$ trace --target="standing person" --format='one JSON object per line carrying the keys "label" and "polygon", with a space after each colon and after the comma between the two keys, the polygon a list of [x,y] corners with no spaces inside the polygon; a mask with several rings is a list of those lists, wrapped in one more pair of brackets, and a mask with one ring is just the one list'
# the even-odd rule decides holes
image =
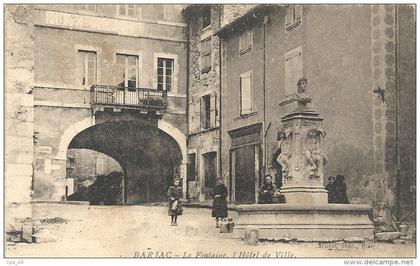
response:
{"label": "standing person", "polygon": [[336,191],[335,178],[334,176],[330,176],[328,179],[329,183],[327,184],[325,188],[328,192],[328,203],[335,203]]}
{"label": "standing person", "polygon": [[336,178],[335,182],[336,196],[335,203],[348,204],[349,204],[349,202],[346,191],[347,189],[346,182],[345,184],[344,176],[340,175],[337,175]]}
{"label": "standing person", "polygon": [[180,201],[183,195],[182,188],[178,185],[180,184],[180,180],[176,178],[174,180],[174,185],[170,187],[167,193],[167,194],[169,201],[169,206],[168,213],[171,217],[171,225],[173,226],[177,226],[177,217],[178,215],[182,215],[182,208],[180,205]]}
{"label": "standing person", "polygon": [[226,218],[228,216],[227,207],[227,201],[226,199],[228,195],[227,187],[225,185],[223,179],[219,177],[216,181],[216,184],[212,192],[213,200],[212,217],[215,217],[216,221],[216,228],[218,228],[220,224],[222,218]]}
{"label": "standing person", "polygon": [[267,204],[269,203],[273,203],[273,196],[277,189],[275,185],[274,185],[272,181],[272,177],[270,175],[266,175],[268,176],[265,176],[264,184],[261,187],[259,192],[260,196],[260,203]]}

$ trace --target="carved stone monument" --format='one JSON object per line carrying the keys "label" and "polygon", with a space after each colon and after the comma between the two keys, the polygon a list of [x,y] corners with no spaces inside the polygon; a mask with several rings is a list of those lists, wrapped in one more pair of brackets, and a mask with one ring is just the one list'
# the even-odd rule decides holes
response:
{"label": "carved stone monument", "polygon": [[358,204],[328,204],[328,195],[323,185],[324,166],[328,161],[322,150],[322,142],[326,134],[322,127],[322,119],[319,114],[310,109],[308,105],[311,101],[310,97],[306,95],[307,80],[303,78],[298,82],[298,92],[280,103],[285,109],[289,108],[289,112],[282,117],[283,128],[278,134],[278,144],[281,151],[275,160],[282,166],[282,186],[280,191],[285,197],[285,204],[264,204],[236,205],[235,209],[238,213],[233,234],[234,237],[243,238],[247,228],[258,228],[259,239],[289,240],[294,239],[301,241],[364,241],[373,239],[373,225],[369,218],[370,206]]}
{"label": "carved stone monument", "polygon": [[323,168],[327,161],[326,155],[322,151],[322,140],[326,134],[322,127],[322,119],[319,114],[314,111],[309,109],[308,104],[312,101],[306,94],[307,79],[301,78],[298,84],[298,93],[280,103],[281,106],[297,102],[297,108],[290,113],[283,116],[281,120],[284,126],[283,131],[279,132],[278,137],[279,144],[282,151],[277,160],[282,166],[282,172],[283,184],[281,192],[285,197],[287,203],[327,203],[328,199],[327,192],[323,185]]}

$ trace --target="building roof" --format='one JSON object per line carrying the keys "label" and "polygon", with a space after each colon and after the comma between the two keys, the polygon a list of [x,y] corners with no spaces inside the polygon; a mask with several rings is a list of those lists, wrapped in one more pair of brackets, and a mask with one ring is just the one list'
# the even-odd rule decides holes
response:
{"label": "building roof", "polygon": [[215,34],[222,38],[230,36],[229,35],[229,33],[240,27],[249,23],[252,23],[257,21],[261,21],[267,13],[271,12],[275,9],[279,7],[281,5],[273,4],[259,4],[252,8],[247,11],[247,12],[225,25],[221,28]]}
{"label": "building roof", "polygon": [[196,12],[201,10],[202,8],[206,7],[210,7],[215,5],[217,4],[190,4],[182,10],[182,14],[185,16],[187,16],[191,15],[192,12]]}

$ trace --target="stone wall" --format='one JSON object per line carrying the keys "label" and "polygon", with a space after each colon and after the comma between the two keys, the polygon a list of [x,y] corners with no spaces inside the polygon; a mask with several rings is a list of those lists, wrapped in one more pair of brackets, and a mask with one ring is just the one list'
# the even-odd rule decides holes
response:
{"label": "stone wall", "polygon": [[[33,156],[34,152],[33,137],[33,133],[34,111],[32,89],[34,78],[34,41],[33,26],[31,20],[32,14],[32,10],[29,6],[21,5],[6,5],[5,11],[5,129],[5,231],[21,231],[21,225],[31,217],[31,208],[29,204],[31,200],[32,181],[33,173]],[[31,242],[31,234],[25,234],[25,240]],[[32,228],[29,221],[29,228]]]}
{"label": "stone wall", "polygon": [[[117,172],[124,173],[121,167],[117,161],[111,157],[105,154],[91,150],[85,149],[69,149],[67,153],[68,160],[67,163],[67,178],[72,178],[74,181],[74,192],[78,192],[78,187],[86,187],[93,183],[98,175],[107,175],[113,172]],[[69,158],[74,158],[74,165],[70,165]]]}
{"label": "stone wall", "polygon": [[[226,131],[262,121],[263,106],[267,106],[266,123],[272,123],[267,135],[268,156],[276,144],[276,130],[281,126],[278,122],[285,110],[277,105],[284,96],[285,86],[284,55],[288,51],[302,45],[302,72],[309,82],[308,94],[313,98],[312,107],[322,115],[327,133],[324,144],[324,151],[330,159],[326,167],[326,176],[341,174],[345,176],[350,200],[354,203],[369,203],[375,207],[375,215],[381,212],[395,213],[396,196],[397,154],[397,109],[396,62],[400,62],[395,53],[395,10],[393,5],[303,5],[303,16],[300,24],[289,30],[284,29],[284,7],[273,9],[266,27],[266,92],[268,96],[264,103],[261,96],[263,94],[262,69],[263,26],[257,22],[246,26],[254,31],[253,51],[240,57],[237,52],[238,46],[238,37],[242,27],[238,27],[223,40],[222,63],[223,70],[222,121],[223,136],[222,171],[229,168],[229,137]],[[406,21],[404,26],[400,27],[406,37],[399,42],[411,49],[399,49],[405,57],[405,71],[399,74],[404,82],[404,86],[399,85],[399,90],[406,95],[401,108],[405,108],[405,114],[400,117],[407,125],[414,122],[413,109],[416,105],[408,99],[414,95],[414,63],[408,60],[410,54],[414,59],[414,46],[408,37],[413,30],[406,32],[413,25],[406,15],[402,16]],[[253,69],[254,102],[256,113],[250,117],[238,118],[239,90],[238,80],[240,73]],[[401,149],[405,149],[414,143],[414,125],[406,130],[400,129],[405,135],[405,143]],[[408,170],[414,173],[413,158],[413,151],[408,151]],[[373,92],[379,88],[385,91],[383,101],[380,94]],[[408,185],[400,192],[412,194]],[[411,190],[415,189],[411,180]]]}
{"label": "stone wall", "polygon": [[415,221],[416,189],[416,99],[416,75],[415,71],[416,67],[416,37],[416,13],[415,6],[411,5],[403,5],[397,7],[397,27],[398,35],[397,53],[398,57],[397,66],[398,104],[398,124],[397,128],[398,132],[398,140],[400,160],[400,170],[399,174],[401,187],[400,188],[400,203],[401,211],[399,214],[401,219]]}
{"label": "stone wall", "polygon": [[97,84],[110,85],[117,85],[116,53],[137,55],[139,64],[138,79],[138,88],[157,88],[157,57],[174,58],[174,82],[173,91],[168,93],[168,107],[161,118],[186,135],[186,67],[187,61],[185,25],[180,17],[180,6],[175,6],[173,21],[160,21],[169,19],[164,11],[168,6],[152,5],[137,6],[137,16],[147,11],[154,13],[147,16],[129,19],[116,15],[116,5],[96,5],[96,12],[76,9],[69,5],[47,5],[38,7],[35,16],[35,78],[36,86],[34,90],[35,112],[35,129],[37,136],[35,159],[35,171],[34,185],[36,189],[36,199],[53,200],[62,200],[65,186],[67,145],[79,132],[102,122],[114,122],[110,120],[98,122],[91,109],[91,97],[89,87],[81,85],[77,77],[78,68],[77,57],[78,50],[97,51]]}
{"label": "stone wall", "polygon": [[[189,19],[190,30],[189,31],[189,70],[188,117],[189,125],[188,148],[190,153],[196,153],[196,181],[191,183],[190,188],[191,196],[193,201],[205,201],[202,188],[204,184],[204,167],[203,154],[209,152],[219,152],[218,130],[220,113],[219,110],[220,96],[219,98],[220,80],[220,42],[218,37],[214,34],[220,27],[221,5],[211,5],[211,25],[204,29],[202,28],[200,11],[196,10],[192,11],[193,13]],[[200,105],[201,97],[210,94],[214,102],[210,101],[214,106],[209,107],[215,112],[216,122],[210,129],[202,129],[200,125]],[[210,71],[202,73],[201,68],[201,49],[200,51],[201,41],[211,37],[211,67]]]}
{"label": "stone wall", "polygon": [[251,9],[257,6],[256,4],[227,4],[223,6],[222,22],[221,25],[222,27],[232,22],[246,13]]}

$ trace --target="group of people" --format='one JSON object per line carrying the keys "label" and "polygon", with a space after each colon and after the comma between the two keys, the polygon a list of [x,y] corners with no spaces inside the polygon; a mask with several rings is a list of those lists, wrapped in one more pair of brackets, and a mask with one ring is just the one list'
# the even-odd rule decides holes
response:
{"label": "group of people", "polygon": [[[227,217],[228,215],[227,201],[228,191],[222,178],[217,178],[215,187],[212,191],[213,202],[212,211],[212,217],[214,217],[216,222],[216,227],[219,227],[222,219]],[[171,226],[177,226],[177,217],[183,213],[182,200],[183,194],[179,179],[174,179],[174,185],[170,187],[167,194],[169,199],[169,206],[168,213],[171,218]],[[344,181],[344,176],[338,175],[335,177],[328,177],[329,182],[326,187],[328,194],[328,203],[350,204],[346,193],[347,187]],[[266,204],[273,203],[273,198],[278,192],[276,185],[274,184],[270,175],[266,175],[264,181],[264,182],[259,191],[259,203]]]}
{"label": "group of people", "polygon": [[328,179],[328,183],[329,182],[325,187],[328,192],[328,203],[349,204],[349,201],[347,195],[347,186],[344,180],[344,176],[340,175],[335,176],[337,177],[330,176]]}
{"label": "group of people", "polygon": [[[212,217],[214,217],[216,221],[216,227],[219,227],[222,219],[228,217],[227,201],[228,191],[226,187],[222,178],[218,178],[216,181],[216,184],[212,192],[213,202]],[[171,216],[171,226],[177,226],[177,219],[180,214],[181,216],[183,212],[182,201],[183,194],[179,179],[174,179],[173,186],[170,186],[167,195],[169,200],[169,204],[168,215]]]}

